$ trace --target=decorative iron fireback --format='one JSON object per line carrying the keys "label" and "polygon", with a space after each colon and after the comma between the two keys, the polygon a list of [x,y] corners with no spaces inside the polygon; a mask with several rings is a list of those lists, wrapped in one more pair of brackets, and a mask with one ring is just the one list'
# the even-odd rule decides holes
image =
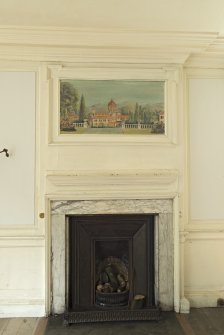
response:
{"label": "decorative iron fireback", "polygon": [[69,323],[118,321],[139,320],[158,320],[160,316],[159,308],[155,306],[154,287],[154,215],[87,215],[85,216],[71,216],[69,219],[69,268],[68,299],[67,310],[65,316],[65,321]]}

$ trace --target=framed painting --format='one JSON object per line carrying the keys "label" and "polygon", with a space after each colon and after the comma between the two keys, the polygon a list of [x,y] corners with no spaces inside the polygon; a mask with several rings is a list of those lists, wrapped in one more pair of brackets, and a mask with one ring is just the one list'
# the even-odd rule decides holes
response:
{"label": "framed painting", "polygon": [[126,68],[68,68],[53,65],[49,66],[51,75],[50,82],[50,101],[49,144],[88,144],[123,143],[127,144],[142,143],[176,143],[176,119],[177,101],[176,68],[166,70],[162,69]]}
{"label": "framed painting", "polygon": [[123,80],[84,80],[62,79],[60,82],[60,134],[71,134],[75,135],[84,134],[99,134],[140,135],[151,135],[165,134],[165,81],[145,81]]}

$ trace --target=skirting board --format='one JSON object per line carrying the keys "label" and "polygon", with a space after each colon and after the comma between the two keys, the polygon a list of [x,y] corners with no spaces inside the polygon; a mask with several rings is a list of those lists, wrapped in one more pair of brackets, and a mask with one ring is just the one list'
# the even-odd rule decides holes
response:
{"label": "skirting board", "polygon": [[45,306],[44,302],[40,304],[38,304],[34,302],[34,304],[30,304],[26,303],[20,304],[19,303],[15,304],[10,304],[12,303],[6,304],[0,304],[0,318],[22,317],[41,317],[46,316],[45,307]]}
{"label": "skirting board", "polygon": [[220,298],[224,299],[224,291],[220,291],[222,290],[218,291],[197,291],[185,292],[185,297],[189,300],[190,304],[190,307],[198,308],[205,307],[217,307],[217,300]]}

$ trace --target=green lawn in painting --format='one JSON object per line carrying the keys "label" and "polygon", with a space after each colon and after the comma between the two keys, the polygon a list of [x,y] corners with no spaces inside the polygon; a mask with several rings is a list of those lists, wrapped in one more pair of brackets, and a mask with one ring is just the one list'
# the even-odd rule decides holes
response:
{"label": "green lawn in painting", "polygon": [[[165,103],[164,99],[165,93],[165,81],[113,80],[84,80],[60,79],[60,134],[113,134],[136,135],[165,134]],[[135,127],[138,123],[142,125],[142,130]],[[72,131],[73,127],[76,127],[76,131]],[[150,125],[151,128],[146,127]]]}
{"label": "green lawn in painting", "polygon": [[130,128],[124,128],[126,129],[118,128],[85,128],[81,127],[74,131],[61,131],[61,134],[73,135],[88,134],[109,134],[113,135],[113,134],[132,135],[146,135],[153,134],[151,129],[149,128],[144,129]]}

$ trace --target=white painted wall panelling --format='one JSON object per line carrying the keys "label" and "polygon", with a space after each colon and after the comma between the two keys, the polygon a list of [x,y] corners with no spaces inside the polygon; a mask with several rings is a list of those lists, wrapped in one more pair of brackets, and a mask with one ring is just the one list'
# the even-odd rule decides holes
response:
{"label": "white painted wall panelling", "polygon": [[45,267],[44,269],[45,258],[44,239],[18,238],[0,238],[0,253],[1,251],[0,266],[0,317],[33,316],[41,316],[45,315]]}
{"label": "white painted wall panelling", "polygon": [[34,213],[35,161],[35,108],[36,104],[35,97],[35,72],[0,72],[0,113],[1,117],[0,128],[0,150],[6,147],[9,151],[9,159],[2,154],[0,156],[0,182],[1,186],[0,197],[1,208],[0,213],[0,225],[30,225],[34,224]]}
{"label": "white painted wall panelling", "polygon": [[191,219],[196,220],[224,220],[224,208],[223,204],[224,194],[224,155],[223,151],[224,135],[224,116],[223,112],[224,108],[224,78],[214,78],[204,79],[190,79],[189,86],[190,140],[190,195]]}
{"label": "white painted wall panelling", "polygon": [[191,234],[185,245],[185,288],[186,296],[190,301],[192,307],[202,307],[206,306],[213,307],[217,306],[217,298],[224,298],[224,286],[223,282],[224,272],[223,265],[224,243],[224,234],[215,234],[209,233],[205,234],[201,233]]}

